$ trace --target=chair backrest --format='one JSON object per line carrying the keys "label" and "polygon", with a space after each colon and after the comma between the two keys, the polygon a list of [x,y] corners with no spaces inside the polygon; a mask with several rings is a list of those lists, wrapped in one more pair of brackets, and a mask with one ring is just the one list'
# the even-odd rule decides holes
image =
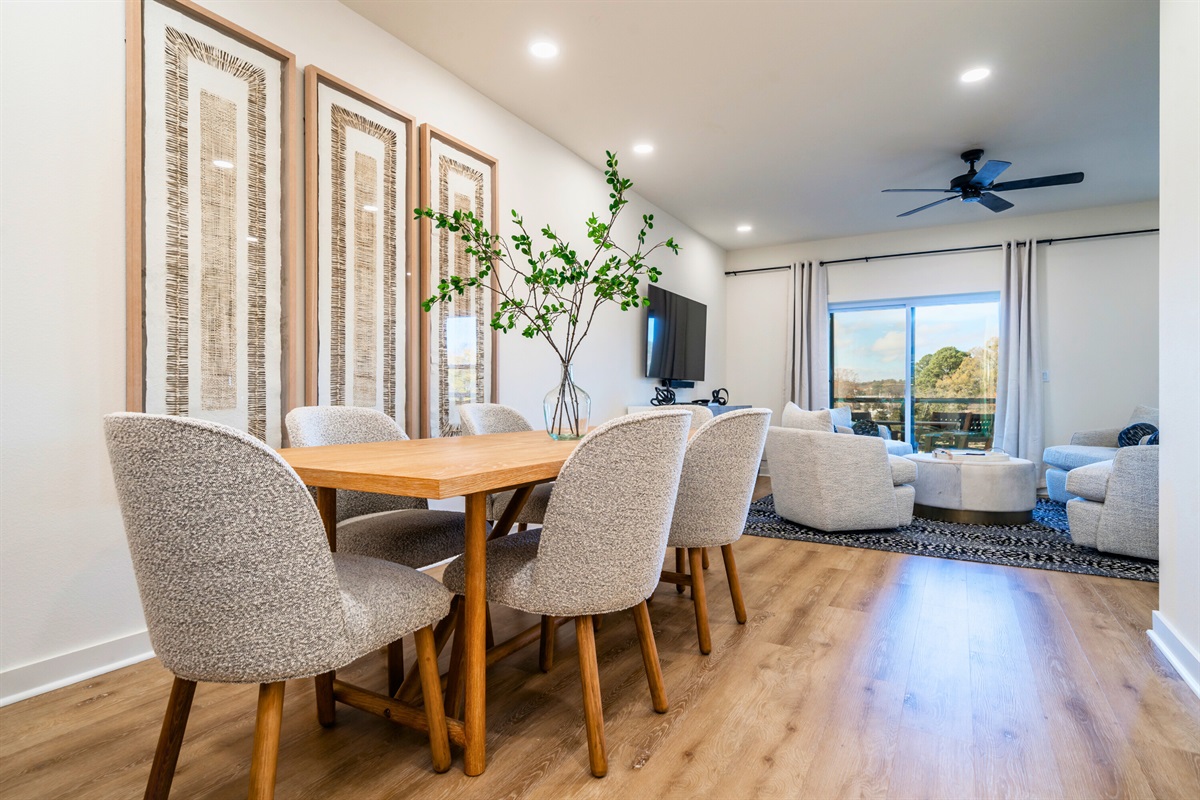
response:
{"label": "chair backrest", "polygon": [[684,542],[691,547],[718,546],[735,542],[743,532],[761,461],[771,416],[771,410],[753,408],[723,413],[702,426],[691,438],[687,446],[673,518],[670,540],[673,544]]}
{"label": "chair backrest", "polygon": [[488,403],[467,403],[458,405],[458,409],[464,435],[478,435],[530,431],[534,429],[527,419],[514,408],[500,404]]}
{"label": "chair backrest", "polygon": [[121,413],[104,418],[108,450],[142,604],[156,655],[171,672],[194,681],[256,682],[316,674],[337,665],[347,644],[336,573],[317,508],[294,471],[261,441],[226,426],[182,417]]}
{"label": "chair backrest", "polygon": [[[406,432],[394,419],[376,409],[350,406],[310,406],[293,408],[286,416],[285,422],[291,447],[305,447],[409,440]],[[423,499],[341,490],[337,492],[337,522],[366,514],[395,510],[428,508],[428,502]]]}
{"label": "chair backrest", "polygon": [[692,415],[689,422],[690,430],[696,430],[715,417],[708,405],[682,404],[677,404],[662,406],[636,413],[659,413],[676,411],[687,411]]}
{"label": "chair backrest", "polygon": [[666,548],[687,441],[690,417],[683,409],[629,415],[610,421],[584,437],[560,470],[546,513],[533,580],[542,593],[563,597],[562,615],[601,613],[629,608],[646,599],[657,585]]}

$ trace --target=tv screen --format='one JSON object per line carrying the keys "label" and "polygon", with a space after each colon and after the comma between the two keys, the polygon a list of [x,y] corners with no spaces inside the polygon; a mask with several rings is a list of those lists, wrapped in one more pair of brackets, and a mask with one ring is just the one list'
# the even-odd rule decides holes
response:
{"label": "tv screen", "polygon": [[647,377],[674,380],[700,381],[704,379],[706,332],[706,305],[651,285],[648,289],[649,304],[647,323]]}

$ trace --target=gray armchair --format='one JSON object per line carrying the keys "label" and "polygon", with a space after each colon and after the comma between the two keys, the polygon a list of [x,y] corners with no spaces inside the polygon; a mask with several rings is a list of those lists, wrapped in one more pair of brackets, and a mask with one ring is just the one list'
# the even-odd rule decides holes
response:
{"label": "gray armchair", "polygon": [[911,460],[888,454],[883,439],[867,436],[852,436],[771,426],[768,433],[766,449],[776,510],[779,515],[799,524],[825,531],[888,529],[911,524],[915,495],[914,484],[918,466]]}
{"label": "gray armchair", "polygon": [[[1075,497],[1066,486],[1068,473],[1076,468],[1113,459],[1118,450],[1118,434],[1126,426],[1109,428],[1076,432],[1072,436],[1069,444],[1048,447],[1044,450],[1043,461],[1046,466],[1046,481],[1048,493],[1051,499],[1064,504]],[[1125,426],[1143,421],[1158,427],[1159,422],[1159,412],[1157,408],[1146,406],[1137,406]]]}
{"label": "gray armchair", "polygon": [[1118,449],[1113,459],[1083,466],[1069,471],[1066,480],[1066,491],[1076,496],[1066,504],[1071,537],[1076,544],[1092,547],[1102,551],[1158,560],[1158,473],[1160,448],[1156,446],[1130,446]]}

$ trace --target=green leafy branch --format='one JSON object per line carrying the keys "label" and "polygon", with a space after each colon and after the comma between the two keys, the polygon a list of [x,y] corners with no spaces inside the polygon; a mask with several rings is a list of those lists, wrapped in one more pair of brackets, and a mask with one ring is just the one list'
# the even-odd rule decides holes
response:
{"label": "green leafy branch", "polygon": [[[435,294],[421,302],[425,311],[479,286],[495,292],[501,298],[490,324],[493,329],[506,332],[519,328],[525,338],[543,337],[565,365],[571,363],[581,342],[587,337],[599,306],[616,302],[623,311],[650,305],[640,293],[642,279],[656,283],[662,272],[648,262],[651,255],[662,247],[677,255],[681,247],[671,238],[646,247],[646,241],[654,226],[654,214],[644,214],[632,251],[615,243],[612,231],[627,202],[626,194],[634,184],[619,174],[616,154],[607,151],[605,178],[610,190],[607,222],[592,214],[586,222],[589,255],[581,258],[579,252],[548,225],[539,230],[547,247],[537,249],[521,215],[513,209],[512,218],[518,232],[509,239],[490,231],[472,211],[437,212],[430,208],[415,208],[416,218],[429,218],[437,229],[446,229],[466,243],[465,252],[476,260],[476,272],[466,277],[455,275],[439,281]],[[498,265],[504,266],[504,278],[492,274]],[[555,330],[564,319],[567,323],[556,339]]]}

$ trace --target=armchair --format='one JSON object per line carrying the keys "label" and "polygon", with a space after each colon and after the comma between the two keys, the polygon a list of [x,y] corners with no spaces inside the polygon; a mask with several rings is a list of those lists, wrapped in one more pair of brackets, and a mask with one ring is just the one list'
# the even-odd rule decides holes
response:
{"label": "armchair", "polygon": [[1155,446],[1132,446],[1118,449],[1113,459],[1087,465],[1071,470],[1067,475],[1065,489],[1075,497],[1066,504],[1071,537],[1075,543],[1103,551],[1158,560],[1158,472],[1160,448]]}
{"label": "armchair", "polygon": [[917,466],[913,461],[888,454],[883,439],[866,436],[853,436],[778,427],[770,427],[766,446],[776,510],[781,516],[799,524],[825,531],[888,529],[910,524],[912,520]]}

